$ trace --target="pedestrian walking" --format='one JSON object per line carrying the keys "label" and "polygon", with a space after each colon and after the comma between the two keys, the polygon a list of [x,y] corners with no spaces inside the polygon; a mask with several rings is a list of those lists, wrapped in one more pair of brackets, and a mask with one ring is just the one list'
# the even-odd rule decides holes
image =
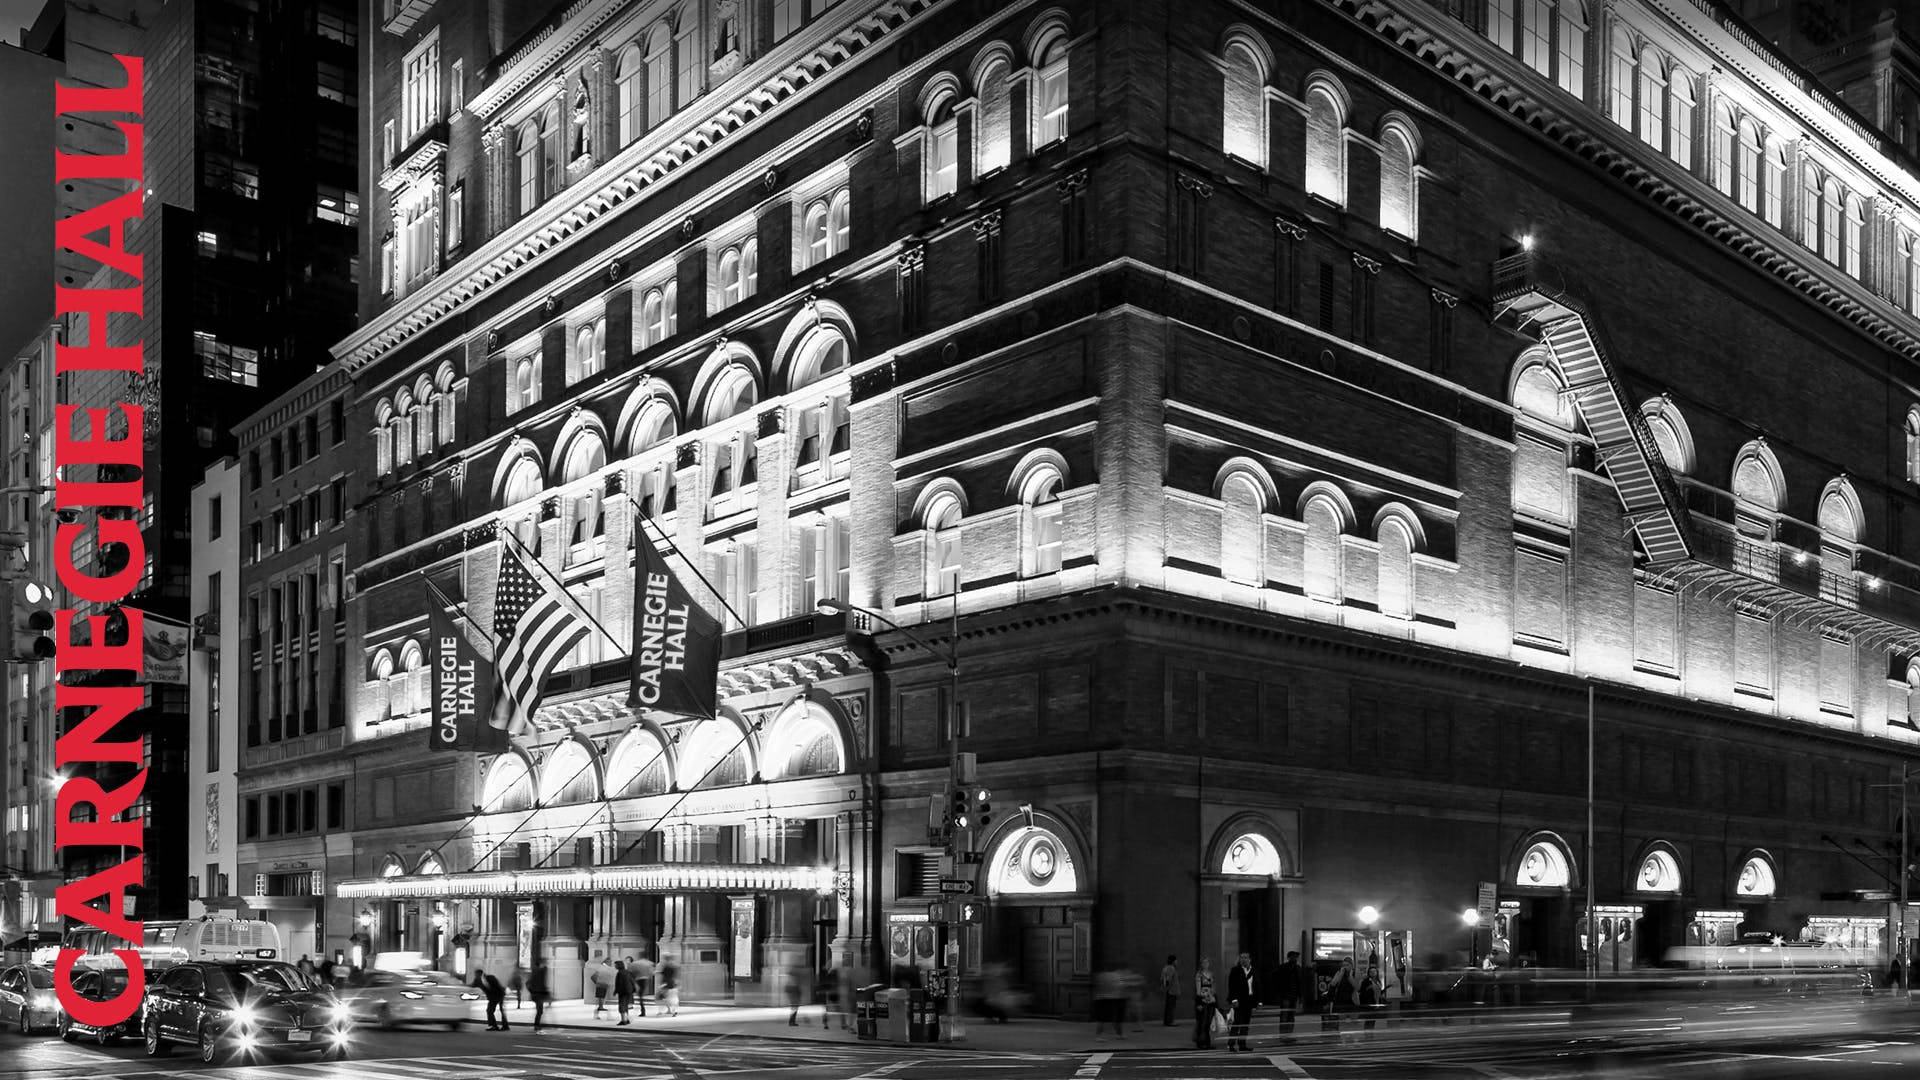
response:
{"label": "pedestrian walking", "polygon": [[1364,1012],[1363,1033],[1374,1031],[1378,1011],[1384,1007],[1383,1000],[1384,985],[1377,965],[1370,963],[1359,985],[1357,996],[1359,1006]]}
{"label": "pedestrian walking", "polygon": [[1321,990],[1322,1021],[1321,1026],[1323,1032],[1339,1032],[1342,1012],[1349,1011],[1353,1008],[1356,990],[1354,982],[1352,957],[1342,958],[1340,966],[1325,982]]}
{"label": "pedestrian walking", "polygon": [[309,955],[303,954],[295,966],[301,973],[310,977],[314,976],[316,971],[315,966]]}
{"label": "pedestrian walking", "polygon": [[1120,972],[1125,995],[1124,1001],[1127,1024],[1136,1032],[1145,1031],[1142,1024],[1143,1004],[1147,983],[1144,977],[1129,966],[1124,966]]}
{"label": "pedestrian walking", "polygon": [[598,953],[593,961],[588,967],[588,976],[595,1000],[594,1018],[602,1018],[606,1013],[606,1004],[612,981],[612,969],[606,962],[604,953]]}
{"label": "pedestrian walking", "polygon": [[1195,977],[1195,1030],[1193,1040],[1195,1047],[1201,1049],[1211,1049],[1214,1024],[1218,1011],[1211,957],[1202,956],[1199,961],[1199,967]]}
{"label": "pedestrian walking", "polygon": [[316,970],[316,976],[328,989],[332,988],[334,977],[335,963],[330,956],[322,959]]}
{"label": "pedestrian walking", "polygon": [[1160,974],[1161,987],[1164,1000],[1164,1009],[1163,1026],[1174,1026],[1177,1004],[1180,994],[1180,977],[1176,966],[1177,956],[1169,954]]}
{"label": "pedestrian walking", "polygon": [[655,967],[652,962],[643,957],[637,960],[630,956],[625,959],[626,966],[633,983],[635,997],[639,1005],[639,1014],[642,1019],[647,1017],[647,1001],[652,992],[652,984],[655,978]]}
{"label": "pedestrian walking", "polygon": [[534,967],[527,981],[527,992],[534,1002],[534,1017],[533,1030],[537,1035],[542,1029],[545,1008],[552,998],[549,971],[545,960],[537,959]]}
{"label": "pedestrian walking", "polygon": [[1242,951],[1239,955],[1237,966],[1228,974],[1228,997],[1232,1012],[1228,1036],[1228,1049],[1236,1052],[1249,1051],[1248,1034],[1263,980],[1255,974],[1250,953]]}
{"label": "pedestrian walking", "polygon": [[1302,1009],[1312,1007],[1314,995],[1311,975],[1300,961],[1300,952],[1288,952],[1276,976],[1275,994],[1280,1013],[1280,1030],[1283,1044],[1292,1044],[1296,1042],[1298,1012]]}
{"label": "pedestrian walking", "polygon": [[1095,974],[1093,982],[1096,1028],[1096,1038],[1104,1041],[1107,1022],[1111,1022],[1115,1035],[1125,1039],[1124,1025],[1127,1005],[1127,988],[1124,973],[1118,969],[1106,968]]}
{"label": "pedestrian walking", "polygon": [[658,993],[668,1017],[677,1017],[680,1000],[680,990],[679,985],[680,967],[671,955],[664,955],[657,969]]}
{"label": "pedestrian walking", "polygon": [[630,1024],[629,1014],[635,993],[635,986],[633,978],[625,961],[615,961],[614,965],[613,988],[619,1019],[617,1026],[626,1026]]}
{"label": "pedestrian walking", "polygon": [[500,980],[480,967],[475,967],[472,985],[481,989],[487,1003],[487,1031],[503,1031],[510,1030],[510,1026],[507,1022],[504,1004],[506,990]]}
{"label": "pedestrian walking", "polygon": [[805,974],[804,964],[796,958],[791,964],[787,973],[785,992],[790,1009],[789,1026],[798,1026],[798,1014],[802,999]]}
{"label": "pedestrian walking", "polygon": [[507,985],[514,995],[516,1011],[522,1007],[522,997],[527,981],[527,970],[521,965],[516,963],[513,968]]}

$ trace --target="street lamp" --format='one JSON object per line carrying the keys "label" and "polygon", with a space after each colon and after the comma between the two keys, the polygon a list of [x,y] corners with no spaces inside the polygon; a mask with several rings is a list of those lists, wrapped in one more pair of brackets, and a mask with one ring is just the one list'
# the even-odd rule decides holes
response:
{"label": "street lamp", "polygon": [[[821,597],[815,605],[817,613],[826,614],[860,613],[905,636],[910,642],[943,661],[949,670],[950,688],[946,705],[946,724],[949,740],[949,791],[960,791],[960,737],[958,699],[959,688],[958,625],[958,591],[953,598],[952,628],[948,648],[942,649],[912,630],[875,611],[832,597]],[[949,948],[952,954],[951,976],[947,997],[946,1041],[964,1040],[964,1029],[961,1018],[959,985],[960,963],[960,939],[964,922],[953,918],[954,906],[948,906]],[[958,830],[950,832],[949,855],[955,877],[959,867]]]}
{"label": "street lamp", "polygon": [[1378,909],[1371,905],[1361,907],[1357,915],[1364,925],[1370,929],[1378,922],[1380,915]]}
{"label": "street lamp", "polygon": [[1478,928],[1481,921],[1479,911],[1474,908],[1464,909],[1461,915],[1461,921],[1467,930],[1469,938],[1469,968],[1476,967],[1478,962],[1477,953],[1477,946]]}

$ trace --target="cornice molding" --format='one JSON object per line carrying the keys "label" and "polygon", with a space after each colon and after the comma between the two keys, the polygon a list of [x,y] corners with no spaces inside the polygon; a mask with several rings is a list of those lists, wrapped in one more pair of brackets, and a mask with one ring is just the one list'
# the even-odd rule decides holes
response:
{"label": "cornice molding", "polygon": [[518,93],[548,73],[589,36],[631,5],[635,0],[576,0],[559,23],[545,29],[527,41],[499,66],[499,76],[467,102],[466,108],[484,121]]}

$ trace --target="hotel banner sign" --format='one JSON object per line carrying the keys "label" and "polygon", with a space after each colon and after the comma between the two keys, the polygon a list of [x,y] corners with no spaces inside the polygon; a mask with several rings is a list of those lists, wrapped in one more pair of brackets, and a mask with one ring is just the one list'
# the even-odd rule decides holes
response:
{"label": "hotel banner sign", "polygon": [[431,723],[429,729],[429,749],[436,751],[466,751],[492,752],[498,748],[490,745],[492,731],[486,722],[491,709],[493,666],[440,608],[434,606],[429,612],[432,650]]}

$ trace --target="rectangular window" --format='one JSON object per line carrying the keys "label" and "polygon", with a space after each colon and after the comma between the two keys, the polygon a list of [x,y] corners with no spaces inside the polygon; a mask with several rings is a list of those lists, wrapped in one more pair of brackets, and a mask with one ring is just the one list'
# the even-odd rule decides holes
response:
{"label": "rectangular window", "polygon": [[357,45],[357,28],[353,18],[344,13],[342,9],[329,5],[323,5],[315,13],[315,32],[322,38],[350,46]]}
{"label": "rectangular window", "polygon": [[1561,89],[1578,98],[1584,98],[1584,68],[1586,28],[1584,24],[1577,22],[1566,4],[1562,4],[1559,22],[1556,81]]}
{"label": "rectangular window", "polygon": [[337,399],[329,403],[329,415],[331,431],[331,440],[334,445],[338,445],[344,441],[346,432],[344,401]]}
{"label": "rectangular window", "polygon": [[260,798],[256,797],[250,797],[245,800],[245,819],[244,834],[247,839],[257,838],[260,834],[261,818]]}
{"label": "rectangular window", "polygon": [[1631,53],[1621,52],[1617,46],[1611,51],[1611,88],[1609,116],[1622,128],[1632,131],[1635,85],[1635,63]]}
{"label": "rectangular window", "polygon": [[317,790],[310,788],[301,792],[301,827],[303,832],[314,832],[318,829],[317,796]]}
{"label": "rectangular window", "polygon": [[1034,550],[1033,574],[1038,575],[1057,573],[1062,568],[1062,514],[1059,502],[1033,508]]}
{"label": "rectangular window", "polygon": [[1523,62],[1540,74],[1545,75],[1550,72],[1553,4],[1545,0],[1527,0],[1521,36],[1521,57]]}
{"label": "rectangular window", "polygon": [[1379,263],[1362,258],[1356,257],[1352,274],[1352,301],[1350,306],[1351,340],[1361,344],[1373,344],[1374,299]]}
{"label": "rectangular window", "polygon": [[1516,641],[1558,650],[1566,646],[1566,590],[1567,564],[1564,554],[1521,546],[1515,551],[1515,581],[1513,626]]}
{"label": "rectangular window", "polygon": [[962,545],[961,529],[957,525],[936,531],[933,538],[934,571],[931,594],[935,596],[951,596],[959,590],[961,575]]}
{"label": "rectangular window", "polygon": [[1676,594],[1666,590],[1640,585],[1634,589],[1634,663],[1637,668],[1667,675],[1677,673],[1677,656],[1676,641],[1678,621],[1678,603]]}
{"label": "rectangular window", "polygon": [[463,184],[454,184],[447,193],[446,227],[447,247],[449,251],[457,250],[462,246],[464,237],[464,195]]}
{"label": "rectangular window", "polygon": [[1321,262],[1319,268],[1318,321],[1319,329],[1328,332],[1333,332],[1335,305],[1335,272],[1331,263]]}
{"label": "rectangular window", "polygon": [[803,0],[773,0],[771,25],[773,42],[779,42],[798,30],[802,24]]}
{"label": "rectangular window", "polygon": [[1852,642],[1846,639],[1829,636],[1823,633],[1820,638],[1821,694],[1821,706],[1823,710],[1851,715],[1854,711],[1855,679],[1855,656]]}
{"label": "rectangular window", "polygon": [[396,124],[394,120],[389,119],[384,122],[382,143],[383,151],[383,163],[390,164],[397,155],[399,150]]}
{"label": "rectangular window", "polygon": [[700,62],[698,44],[698,18],[681,20],[688,25],[682,26],[674,44],[675,101],[678,107],[684,107],[693,101],[699,92],[699,80]]}
{"label": "rectangular window", "polygon": [[282,832],[281,801],[278,796],[265,796],[267,813],[266,836],[277,836]]}
{"label": "rectangular window", "polygon": [[927,145],[927,178],[926,201],[931,202],[952,195],[957,191],[959,157],[957,120],[948,120],[933,127],[929,134]]}
{"label": "rectangular window", "polygon": [[344,829],[344,784],[334,783],[326,787],[326,827],[331,830]]}
{"label": "rectangular window", "polygon": [[221,496],[215,495],[208,500],[208,535],[210,539],[217,539],[222,535],[223,519],[223,501]]}
{"label": "rectangular window", "polygon": [[351,107],[357,107],[357,96],[354,92],[350,72],[342,67],[322,61],[316,63],[316,90],[318,98]]}
{"label": "rectangular window", "polygon": [[1736,614],[1734,620],[1735,682],[1737,690],[1771,698],[1773,691],[1774,653],[1772,623],[1764,612],[1743,610]]}
{"label": "rectangular window", "polygon": [[993,211],[974,224],[977,253],[978,300],[984,304],[998,303],[1003,291],[1003,268],[1001,234],[1001,212]]}
{"label": "rectangular window", "polygon": [[1190,177],[1180,176],[1176,190],[1174,233],[1175,239],[1174,262],[1176,271],[1195,275],[1203,270],[1204,213],[1206,197],[1210,192],[1206,185]]}
{"label": "rectangular window", "polygon": [[359,224],[360,206],[357,194],[331,185],[319,184],[317,190],[315,214],[318,220],[352,228]]}
{"label": "rectangular window", "polygon": [[902,253],[898,261],[898,294],[901,328],[903,333],[916,333],[922,328],[926,291],[924,258],[926,250],[922,247],[913,247]]}
{"label": "rectangular window", "polygon": [[1454,336],[1454,309],[1458,302],[1456,298],[1436,290],[1431,290],[1430,323],[1431,327],[1430,358],[1431,370],[1436,374],[1445,375],[1450,371]]}
{"label": "rectangular window", "polygon": [[1274,307],[1276,311],[1293,316],[1298,310],[1298,263],[1299,241],[1305,237],[1305,228],[1284,219],[1275,219],[1274,279],[1275,283]]}
{"label": "rectangular window", "polygon": [[403,65],[404,95],[405,141],[411,144],[420,133],[440,120],[439,77],[439,53],[438,32],[437,28],[407,54]]}
{"label": "rectangular window", "polygon": [[451,62],[448,73],[449,95],[449,114],[456,116],[464,110],[464,59],[456,59]]}

